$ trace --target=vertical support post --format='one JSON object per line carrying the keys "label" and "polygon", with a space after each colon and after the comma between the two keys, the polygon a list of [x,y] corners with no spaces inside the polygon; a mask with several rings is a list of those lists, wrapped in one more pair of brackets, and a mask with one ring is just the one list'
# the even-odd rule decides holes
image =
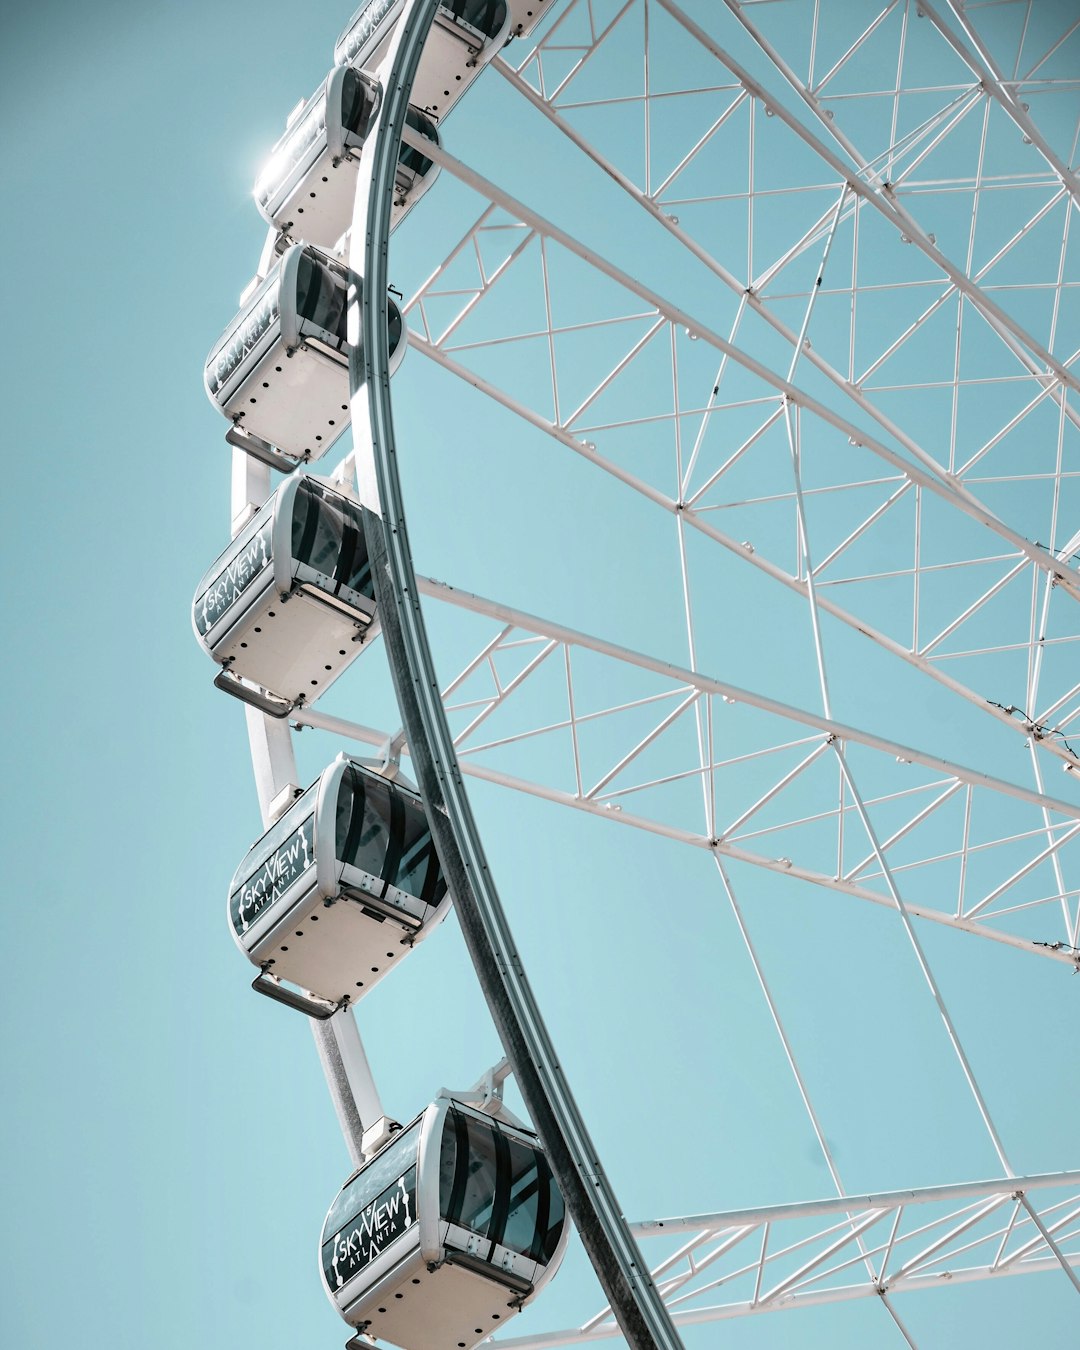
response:
{"label": "vertical support post", "polygon": [[[365,1126],[374,1126],[384,1114],[353,1015],[347,1008],[325,1022],[308,1019],[334,1107],[354,1166],[358,1166],[363,1156],[362,1140]],[[288,783],[297,783],[297,765],[288,721],[271,718],[248,705],[245,712],[251,758],[264,830],[271,825],[271,804]],[[257,462],[238,447],[233,449],[231,484],[231,524],[234,537],[271,494],[270,468]]]}
{"label": "vertical support post", "polygon": [[384,1119],[381,1102],[362,1043],[354,1014],[346,1007],[324,1022],[312,1020],[311,1027],[341,1129],[354,1166],[359,1168],[364,1158],[364,1133]]}

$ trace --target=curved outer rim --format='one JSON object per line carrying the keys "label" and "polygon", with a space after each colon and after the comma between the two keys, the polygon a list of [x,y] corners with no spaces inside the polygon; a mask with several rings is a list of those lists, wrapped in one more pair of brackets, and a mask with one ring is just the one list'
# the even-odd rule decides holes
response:
{"label": "curved outer rim", "polygon": [[439,0],[409,0],[402,14],[372,147],[370,182],[359,181],[352,233],[352,269],[365,277],[360,296],[360,342],[351,348],[349,389],[354,400],[366,381],[375,477],[383,519],[365,509],[365,531],[390,664],[413,764],[468,950],[506,1054],[587,1253],[628,1344],[636,1350],[679,1350],[681,1343],[662,1300],[639,1254],[558,1061],[511,935],[468,802],[443,709],[418,598],[400,486],[389,389],[386,290],[392,192],[410,91]]}

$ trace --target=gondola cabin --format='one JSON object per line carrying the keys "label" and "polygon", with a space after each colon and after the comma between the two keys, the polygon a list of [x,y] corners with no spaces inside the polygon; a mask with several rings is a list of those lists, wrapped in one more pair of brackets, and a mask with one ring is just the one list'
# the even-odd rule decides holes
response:
{"label": "gondola cabin", "polygon": [[[444,0],[437,9],[410,94],[410,101],[431,115],[442,118],[512,35],[512,12],[507,0]],[[402,11],[405,0],[368,0],[356,12],[336,42],[334,62],[372,71],[384,61],[395,24]]]}
{"label": "gondola cabin", "polygon": [[[371,76],[350,67],[335,66],[314,96],[298,108],[255,183],[254,196],[260,213],[274,229],[289,239],[333,250],[351,225],[359,158],[381,91]],[[392,226],[422,196],[437,176],[439,166],[410,147],[403,144],[392,209]],[[417,109],[410,109],[407,120],[416,131],[437,144],[439,138],[432,121]]]}
{"label": "gondola cabin", "polygon": [[[316,459],[329,448],[350,423],[347,332],[346,325],[349,282],[363,283],[340,263],[310,245],[292,245],[258,285],[210,353],[203,377],[209,397],[238,428],[297,461]],[[406,345],[402,314],[392,299],[388,299],[390,372],[400,365]]]}
{"label": "gondola cabin", "polygon": [[323,1018],[367,993],[445,916],[450,900],[419,795],[353,759],[340,755],[249,851],[232,879],[228,903],[229,922],[237,944],[261,971],[253,988],[312,1016]]}
{"label": "gondola cabin", "polygon": [[376,1153],[343,1187],[324,1221],[320,1263],[327,1291],[343,1318],[366,1335],[414,1350],[462,1350],[496,1332],[545,1286],[560,1265],[568,1237],[564,1204],[536,1137],[444,1096]]}
{"label": "gondola cabin", "polygon": [[296,705],[316,699],[353,662],[375,620],[376,606],[359,505],[310,476],[296,475],[286,479],[205,573],[193,598],[192,619],[197,638],[220,668],[215,684],[274,716],[286,716]]}

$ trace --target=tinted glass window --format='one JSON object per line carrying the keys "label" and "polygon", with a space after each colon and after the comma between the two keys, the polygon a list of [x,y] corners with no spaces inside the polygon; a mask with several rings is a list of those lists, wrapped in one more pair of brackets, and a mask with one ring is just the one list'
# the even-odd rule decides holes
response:
{"label": "tinted glass window", "polygon": [[402,338],[403,319],[400,310],[393,300],[388,300],[388,328],[387,332],[388,348],[388,355],[393,355],[397,348]]}
{"label": "tinted glass window", "polygon": [[[432,161],[422,155],[420,151],[403,142],[399,155],[399,162],[401,166],[422,177],[431,167]],[[433,141],[437,141],[437,135],[433,123],[419,110],[411,106],[407,110],[406,118],[407,124],[422,135]]]}
{"label": "tinted glass window", "polygon": [[305,482],[298,489],[294,504],[292,527],[292,551],[296,561],[307,564],[328,576],[333,576],[337,570],[340,556],[344,522],[342,512],[315,487]]}
{"label": "tinted glass window", "polygon": [[343,585],[371,599],[375,595],[364,541],[361,514],[356,504],[325,490],[318,484],[303,479],[298,489],[294,504],[291,532],[292,556],[298,562],[311,566],[335,584],[325,588],[336,593]]}
{"label": "tinted glass window", "polygon": [[410,801],[405,814],[401,855],[393,875],[387,879],[391,884],[431,905],[438,904],[446,890],[446,883],[441,873],[436,852],[422,807]]}
{"label": "tinted glass window", "polygon": [[440,1151],[440,1215],[446,1219],[452,1211],[458,1156],[458,1113],[451,1108],[445,1117]]}
{"label": "tinted glass window", "polygon": [[345,535],[339,572],[340,584],[370,599],[374,600],[374,585],[359,511],[349,504],[346,509]]}
{"label": "tinted glass window", "polygon": [[507,1141],[510,1154],[510,1189],[508,1213],[501,1243],[505,1246],[534,1260],[548,1262],[553,1255],[563,1226],[564,1212],[561,1194],[557,1191],[546,1158],[542,1152],[508,1136]]}
{"label": "tinted glass window", "polygon": [[318,785],[318,779],[296,801],[284,814],[251,848],[233,878],[232,887],[237,888],[257,871],[262,864],[279,850],[282,844],[291,837],[305,819],[313,815]]}
{"label": "tinted glass window", "polygon": [[441,7],[479,31],[489,37],[499,31],[506,17],[506,0],[442,0]]}
{"label": "tinted glass window", "polygon": [[301,256],[297,273],[296,305],[298,314],[337,338],[341,344],[346,341],[346,283],[344,278],[305,252]]}
{"label": "tinted glass window", "polygon": [[337,813],[337,856],[340,861],[356,867],[378,878],[383,878],[385,862],[391,839],[391,795],[389,786],[380,778],[363,774],[351,767],[346,772],[339,789]]}
{"label": "tinted glass window", "polygon": [[498,1172],[497,1125],[465,1115],[450,1108],[444,1128],[444,1149],[447,1133],[453,1133],[455,1138],[453,1178],[448,1187],[446,1172],[441,1177],[441,1211],[444,1218],[481,1236],[488,1236],[496,1201]]}
{"label": "tinted glass window", "polygon": [[343,1187],[328,1214],[324,1226],[324,1239],[345,1224],[396,1179],[416,1163],[422,1117],[399,1134],[365,1167]]}
{"label": "tinted glass window", "polygon": [[351,68],[344,73],[342,85],[341,123],[343,127],[361,137],[366,135],[374,100],[370,87],[357,71]]}

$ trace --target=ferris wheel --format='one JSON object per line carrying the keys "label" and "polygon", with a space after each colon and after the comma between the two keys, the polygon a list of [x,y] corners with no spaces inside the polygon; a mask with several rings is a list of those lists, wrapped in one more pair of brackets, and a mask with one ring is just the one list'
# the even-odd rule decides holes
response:
{"label": "ferris wheel", "polygon": [[[270,230],[254,282],[207,364],[207,390],[233,423],[233,540],[200,583],[193,619],[224,689],[244,700],[265,825],[230,887],[231,925],[261,992],[308,1015],[357,1171],[329,1212],[322,1253],[327,1289],[361,1345],[503,1344],[523,1349],[623,1338],[631,1346],[715,1344],[713,1323],[802,1308],[871,1309],[829,1324],[830,1343],[925,1344],[920,1300],[957,1307],[967,1286],[1008,1287],[1018,1306],[1080,1295],[1080,1166],[1068,1142],[1070,1028],[1016,1024],[1054,1009],[1080,966],[1080,717],[1076,226],[1080,24],[1057,5],[742,3],[372,0],[342,30],[327,79],[294,113],[255,194]],[[386,978],[455,907],[509,1057],[401,1127],[384,1112],[349,1007]],[[569,1089],[601,1053],[632,1075],[646,1036],[634,1011],[677,962],[686,977],[648,1010],[668,1048],[634,1087],[653,1096],[630,1138],[651,1152],[656,1209],[635,1211]],[[540,1016],[548,965],[590,976],[600,948],[624,963],[625,1003],[579,1010],[605,1026],[565,1070]],[[575,1322],[550,1319],[545,1289],[568,1247],[564,1200],[607,1297]],[[529,844],[513,890],[548,906],[548,930],[519,949],[495,891],[522,844],[499,833],[515,816]],[[384,646],[391,661],[402,725],[371,726],[348,694]],[[466,569],[489,552],[504,583],[493,596],[414,571],[437,553],[440,519]],[[298,780],[292,738],[305,729],[347,748],[309,788]],[[709,1139],[713,1073],[740,1085],[721,1140]],[[765,1159],[794,1149],[779,1174],[818,1173],[819,1189],[777,1194]],[[501,1100],[511,1068],[541,1144]],[[582,857],[597,850],[611,890],[586,887]],[[354,450],[337,464],[322,461],[351,423]],[[695,1123],[682,1149],[671,1118]],[[1016,1046],[1057,1066],[1037,1073]]]}

